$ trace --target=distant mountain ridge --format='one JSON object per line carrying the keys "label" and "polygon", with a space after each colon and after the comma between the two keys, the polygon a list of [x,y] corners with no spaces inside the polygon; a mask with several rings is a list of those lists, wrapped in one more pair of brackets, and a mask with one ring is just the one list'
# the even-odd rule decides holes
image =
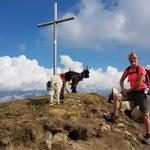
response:
{"label": "distant mountain ridge", "polygon": [[[33,96],[48,95],[48,91],[44,90],[37,90],[27,91],[23,91],[19,90],[21,91],[15,90],[17,91],[0,91],[0,102],[11,101],[18,99],[27,98],[32,98]],[[101,90],[93,91],[89,91],[81,90],[80,93],[82,92],[83,93],[88,93],[86,92],[90,93],[94,93],[92,92],[100,94],[107,97],[110,93],[110,90],[108,89],[99,89]]]}
{"label": "distant mountain ridge", "polygon": [[30,98],[34,96],[45,95],[46,95],[49,93],[45,90],[35,90],[31,91],[0,91],[0,102],[11,101],[18,99],[26,98]]}

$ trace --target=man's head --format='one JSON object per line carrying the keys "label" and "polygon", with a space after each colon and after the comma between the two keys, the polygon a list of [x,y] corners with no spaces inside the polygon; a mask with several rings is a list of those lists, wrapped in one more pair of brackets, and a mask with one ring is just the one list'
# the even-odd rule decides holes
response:
{"label": "man's head", "polygon": [[132,53],[129,53],[128,57],[129,61],[132,66],[137,66],[138,64],[138,57],[136,53],[134,52],[130,52]]}

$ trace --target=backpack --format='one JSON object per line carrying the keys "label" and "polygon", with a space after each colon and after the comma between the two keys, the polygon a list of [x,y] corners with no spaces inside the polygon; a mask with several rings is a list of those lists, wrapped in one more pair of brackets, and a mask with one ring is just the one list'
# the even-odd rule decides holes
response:
{"label": "backpack", "polygon": [[[145,82],[148,87],[149,89],[150,87],[150,70],[146,69],[145,68],[146,73]],[[126,70],[128,71],[128,75],[129,74],[137,73],[138,75],[138,66],[136,67],[136,71],[135,72],[131,72],[131,73],[129,71],[131,67],[131,66],[127,67]]]}

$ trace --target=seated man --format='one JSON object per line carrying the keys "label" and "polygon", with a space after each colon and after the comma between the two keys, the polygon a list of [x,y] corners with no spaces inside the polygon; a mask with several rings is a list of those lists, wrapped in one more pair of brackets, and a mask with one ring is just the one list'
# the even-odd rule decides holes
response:
{"label": "seated man", "polygon": [[[128,58],[131,65],[131,66],[126,69],[121,77],[120,82],[121,92],[113,95],[113,111],[111,115],[106,117],[107,120],[115,123],[118,117],[118,113],[120,106],[120,101],[123,100],[131,101],[135,101],[137,105],[138,105],[143,117],[146,131],[146,133],[144,137],[144,141],[146,144],[150,144],[150,118],[149,113],[150,105],[150,101],[147,101],[146,105],[145,102],[146,98],[145,91],[146,87],[147,89],[147,85],[145,82],[146,72],[144,67],[138,65],[138,58],[136,53],[132,52],[131,51]],[[130,88],[128,89],[127,90],[124,86],[124,82],[127,77],[130,84]],[[137,67],[138,69],[138,74],[137,71]]]}

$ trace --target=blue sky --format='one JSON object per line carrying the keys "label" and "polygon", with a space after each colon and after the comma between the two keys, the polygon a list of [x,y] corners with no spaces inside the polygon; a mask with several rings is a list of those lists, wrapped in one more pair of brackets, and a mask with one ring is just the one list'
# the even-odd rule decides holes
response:
{"label": "blue sky", "polygon": [[[52,66],[50,59],[52,59],[52,45],[48,44],[47,39],[46,44],[41,45],[37,46],[36,41],[39,38],[40,34],[40,29],[35,26],[38,24],[44,22],[51,21],[53,18],[53,9],[54,1],[52,0],[13,0],[15,1],[7,0],[0,0],[0,16],[1,20],[0,37],[0,55],[3,56],[7,55],[12,57],[17,56],[24,54],[29,58],[34,58],[38,60],[39,64],[48,67]],[[77,11],[74,7],[75,2],[77,2],[77,0],[60,0],[59,2],[58,0],[59,9],[60,13],[64,13],[68,10],[76,12]],[[52,42],[50,38],[48,43]]]}
{"label": "blue sky", "polygon": [[[109,77],[108,73],[112,74],[115,72],[116,81],[109,85],[113,84],[117,85],[120,75],[124,68],[129,65],[127,58],[128,53],[133,50],[138,53],[140,60],[140,64],[143,64],[144,66],[149,65],[150,43],[149,41],[150,37],[150,8],[149,10],[150,0],[73,0],[0,0],[0,63],[1,65],[0,70],[4,72],[0,77],[0,83],[1,87],[0,90],[4,89],[18,89],[21,87],[26,90],[25,81],[30,78],[26,78],[21,82],[22,76],[19,80],[21,69],[26,66],[28,72],[28,67],[35,68],[43,75],[42,79],[33,75],[32,85],[41,79],[42,80],[38,87],[42,85],[43,89],[47,79],[51,76],[52,62],[52,50],[53,52],[52,43],[52,26],[45,28],[36,28],[37,24],[53,20],[53,12],[54,2],[58,2],[58,18],[73,16],[75,16],[76,20],[69,21],[58,25],[58,71],[68,66],[74,68],[68,64],[78,64],[80,68],[84,64],[88,65],[91,70],[96,72],[92,74],[99,78],[99,82],[101,83],[103,79],[101,75]],[[18,77],[19,83],[13,88],[13,82],[3,85],[9,80],[6,74]],[[50,69],[50,75],[46,72]],[[13,72],[7,72],[9,71],[13,68]],[[91,79],[91,87],[96,81],[92,83]],[[21,66],[19,61],[23,61]],[[30,67],[26,63],[32,64]],[[114,77],[110,79],[113,81]],[[82,85],[84,88],[85,84]],[[103,86],[107,84],[102,84]],[[40,70],[44,69],[44,71]],[[23,69],[24,75],[25,73]],[[17,70],[18,74],[16,74]]]}

